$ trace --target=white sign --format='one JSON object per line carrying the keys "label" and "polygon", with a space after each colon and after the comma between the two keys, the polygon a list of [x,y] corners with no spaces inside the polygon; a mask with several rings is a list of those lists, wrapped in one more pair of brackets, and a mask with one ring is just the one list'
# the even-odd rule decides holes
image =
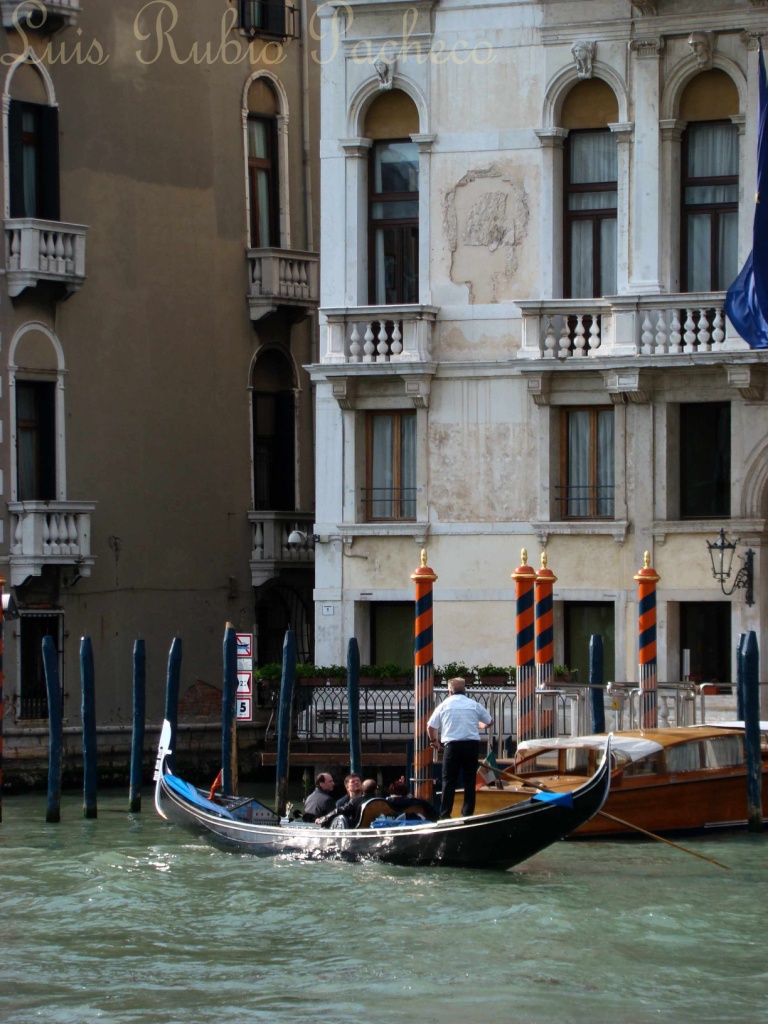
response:
{"label": "white sign", "polygon": [[323,604],[322,607],[322,616],[334,616],[334,606],[331,604]]}
{"label": "white sign", "polygon": [[236,719],[239,721],[251,721],[251,697],[237,697]]}
{"label": "white sign", "polygon": [[253,666],[253,660],[250,658],[237,658],[237,671],[251,671]]}
{"label": "white sign", "polygon": [[236,633],[236,646],[238,659],[245,658],[251,659],[253,656],[253,634]]}
{"label": "white sign", "polygon": [[252,695],[252,672],[248,671],[238,671],[237,676],[237,696],[246,695]]}

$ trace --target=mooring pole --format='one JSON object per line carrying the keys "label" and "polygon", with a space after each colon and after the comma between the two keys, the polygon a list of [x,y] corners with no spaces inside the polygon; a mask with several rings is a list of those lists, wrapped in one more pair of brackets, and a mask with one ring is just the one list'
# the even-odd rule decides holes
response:
{"label": "mooring pole", "polygon": [[350,773],[361,776],[362,770],[360,717],[360,657],[357,639],[353,637],[348,640],[347,655],[347,693],[350,754]]}
{"label": "mooring pole", "polygon": [[[547,564],[546,550],[541,552],[541,567],[536,574],[534,587],[535,647],[536,688],[541,691],[552,687],[554,683],[553,608],[553,588],[557,578]],[[547,738],[555,736],[555,696],[541,696],[541,712],[539,724],[540,735]]]}
{"label": "mooring pole", "polygon": [[762,762],[760,744],[760,697],[758,644],[755,632],[751,630],[747,634],[742,648],[745,737],[747,768],[748,824],[749,832],[761,832],[763,827],[762,800]]}
{"label": "mooring pole", "polygon": [[224,795],[236,795],[238,787],[236,725],[237,675],[237,639],[234,624],[227,622],[223,642],[223,682],[222,705],[222,784]]}
{"label": "mooring pole", "polygon": [[2,822],[3,778],[3,722],[4,706],[3,683],[3,625],[4,613],[2,597],[5,579],[0,575],[0,822]]}
{"label": "mooring pole", "polygon": [[641,702],[640,728],[657,728],[657,652],[656,585],[660,577],[650,565],[650,555],[647,550],[644,554],[644,566],[633,576],[638,585],[639,672],[639,683]]}
{"label": "mooring pole", "polygon": [[47,692],[49,727],[49,756],[46,822],[55,823],[60,821],[62,769],[63,721],[62,695],[58,671],[58,655],[54,638],[49,635],[42,639],[42,654]]}
{"label": "mooring pole", "polygon": [[145,643],[143,639],[137,639],[134,644],[133,655],[133,721],[129,789],[129,812],[141,812],[141,790],[143,775],[143,753],[145,729],[146,681],[146,660]]}
{"label": "mooring pole", "polygon": [[521,563],[511,575],[515,583],[516,625],[516,677],[517,699],[517,741],[535,738],[535,698],[536,680],[534,642],[534,588],[537,572],[527,564],[527,551],[524,547],[521,552]]}
{"label": "mooring pole", "polygon": [[178,722],[178,705],[180,682],[180,672],[182,660],[182,642],[180,637],[175,637],[170,648],[168,660],[166,686],[165,718],[171,725],[170,752],[167,759],[168,766],[173,770],[176,763],[176,757]]}
{"label": "mooring pole", "polygon": [[589,645],[589,675],[590,701],[592,725],[592,732],[599,734],[605,732],[604,680],[604,656],[602,635],[591,635]]}
{"label": "mooring pole", "polygon": [[288,786],[289,752],[292,723],[293,692],[296,666],[296,645],[294,631],[290,628],[286,631],[284,642],[278,716],[276,788],[276,811],[281,817],[285,815],[288,801]]}
{"label": "mooring pole", "polygon": [[737,645],[737,655],[736,659],[737,673],[737,719],[743,722],[745,718],[744,701],[744,682],[743,673],[744,661],[743,656],[747,633],[743,632],[739,634]]}
{"label": "mooring pole", "polygon": [[80,657],[82,696],[82,729],[84,784],[84,800],[83,809],[85,818],[97,818],[97,750],[94,661],[91,640],[85,635],[81,640]]}
{"label": "mooring pole", "polygon": [[424,548],[421,553],[421,565],[410,575],[415,585],[414,712],[414,796],[432,802],[434,787],[432,763],[432,751],[427,730],[427,722],[432,711],[434,683],[433,644],[433,585],[438,577],[427,564],[427,553]]}

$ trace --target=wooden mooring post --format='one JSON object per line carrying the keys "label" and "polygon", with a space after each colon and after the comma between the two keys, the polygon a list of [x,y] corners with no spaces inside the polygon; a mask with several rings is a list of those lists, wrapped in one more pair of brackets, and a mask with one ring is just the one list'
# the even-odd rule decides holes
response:
{"label": "wooden mooring post", "polygon": [[236,732],[237,671],[237,639],[234,624],[227,622],[225,630],[223,645],[222,731],[222,780],[223,792],[228,795],[236,795],[238,787],[237,749]]}
{"label": "wooden mooring post", "polygon": [[42,639],[42,655],[47,692],[49,727],[49,754],[46,822],[55,823],[60,821],[62,778],[63,714],[63,702],[58,670],[58,654],[54,638],[49,635]]}
{"label": "wooden mooring post", "polygon": [[129,812],[141,812],[141,790],[143,774],[143,753],[145,728],[146,680],[146,657],[145,644],[142,639],[137,639],[134,644],[133,655],[133,713],[129,792]]}
{"label": "wooden mooring post", "polygon": [[762,801],[762,762],[760,744],[760,705],[759,660],[758,646],[755,631],[749,631],[741,648],[742,670],[740,674],[743,691],[743,699],[747,769],[748,828],[750,832],[761,832],[763,828]]}
{"label": "wooden mooring post", "polygon": [[95,677],[92,645],[89,637],[85,636],[81,640],[80,657],[82,696],[82,736],[84,787],[84,800],[83,807],[84,817],[89,819],[97,817],[97,743],[95,697]]}
{"label": "wooden mooring post", "polygon": [[288,784],[289,752],[292,721],[293,694],[296,666],[296,650],[295,635],[292,629],[287,629],[284,640],[278,715],[277,738],[276,802],[275,810],[282,817],[286,813],[288,798]]}

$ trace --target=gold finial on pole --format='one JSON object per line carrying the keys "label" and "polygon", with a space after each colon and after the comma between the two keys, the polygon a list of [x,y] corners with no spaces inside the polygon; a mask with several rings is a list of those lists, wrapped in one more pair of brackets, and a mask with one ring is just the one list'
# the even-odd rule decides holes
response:
{"label": "gold finial on pole", "polygon": [[542,550],[541,555],[541,568],[547,568],[547,557],[546,550]]}
{"label": "gold finial on pole", "polygon": [[528,555],[526,548],[521,548],[521,565],[527,565],[527,561]]}
{"label": "gold finial on pole", "polygon": [[426,548],[422,548],[421,553],[421,568],[426,567],[427,563],[427,553]]}
{"label": "gold finial on pole", "polygon": [[650,566],[650,554],[648,550],[644,551],[644,563],[643,567],[647,570]]}

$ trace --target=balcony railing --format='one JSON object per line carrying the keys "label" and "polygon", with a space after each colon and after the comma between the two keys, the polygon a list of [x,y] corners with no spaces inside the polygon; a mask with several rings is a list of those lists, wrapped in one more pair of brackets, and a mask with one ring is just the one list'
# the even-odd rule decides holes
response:
{"label": "balcony railing", "polygon": [[416,520],[417,487],[400,488],[383,487],[361,488],[365,519],[369,521]]}
{"label": "balcony railing", "polygon": [[69,293],[81,288],[85,278],[85,238],[87,227],[31,218],[6,220],[6,267],[9,295],[13,297],[43,281],[63,283]]}
{"label": "balcony railing", "polygon": [[327,318],[325,350],[320,361],[324,363],[365,363],[374,364],[412,362],[430,362],[432,358],[432,333],[438,311],[437,307],[418,305],[337,308],[321,310]]}
{"label": "balcony railing", "polygon": [[600,484],[596,485],[557,485],[556,490],[558,502],[560,506],[560,515],[562,519],[578,518],[613,518],[615,505],[615,486],[611,484]]}
{"label": "balcony railing", "polygon": [[81,10],[80,0],[35,0],[31,2],[23,0],[0,0],[0,12],[4,29],[19,26],[26,31],[30,29],[47,32],[56,31],[64,25],[75,25]]}
{"label": "balcony railing", "polygon": [[263,249],[248,249],[249,283],[248,300],[252,319],[257,320],[277,310],[280,306],[298,308],[307,314],[319,305],[319,256],[315,253],[273,248]]}
{"label": "balcony railing", "polygon": [[11,570],[11,585],[18,586],[31,576],[40,576],[45,565],[72,566],[78,576],[89,576],[95,559],[90,552],[90,521],[96,502],[44,501],[9,502],[11,542],[10,562]]}
{"label": "balcony railing", "polygon": [[700,355],[726,350],[747,349],[746,345],[732,329],[729,336],[724,310],[724,292],[654,296],[624,296],[607,299],[580,299],[533,301],[524,300],[518,303],[523,313],[523,342],[517,357],[531,359],[573,359],[600,357]]}
{"label": "balcony railing", "polygon": [[[315,555],[313,533],[314,520],[310,514],[301,512],[268,511],[247,513],[252,533],[250,566],[253,586],[259,586],[285,569],[313,567]],[[293,531],[301,532],[307,539],[299,545],[288,545],[288,539]]]}

